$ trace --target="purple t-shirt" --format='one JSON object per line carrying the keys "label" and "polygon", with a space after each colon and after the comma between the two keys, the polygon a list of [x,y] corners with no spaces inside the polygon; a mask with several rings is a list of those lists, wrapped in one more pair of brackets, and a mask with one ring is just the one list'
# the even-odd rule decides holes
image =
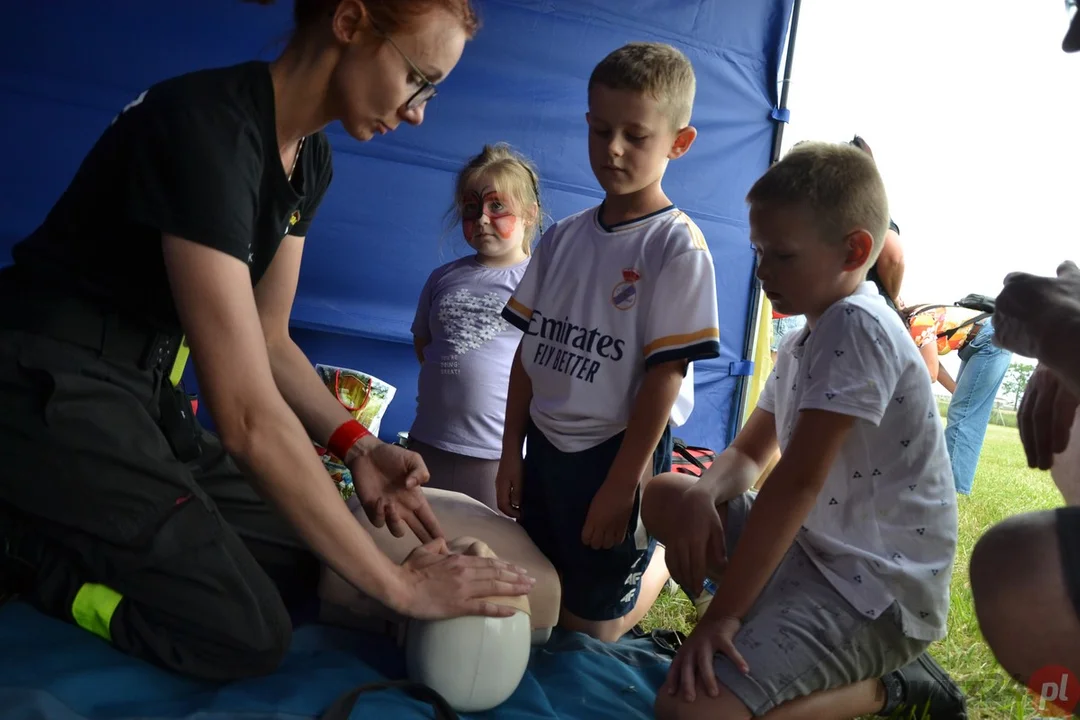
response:
{"label": "purple t-shirt", "polygon": [[444,265],[431,274],[421,293],[412,329],[414,337],[429,339],[418,381],[417,416],[410,431],[410,437],[449,452],[485,459],[498,459],[501,455],[502,441],[510,368],[522,333],[502,318],[501,311],[525,273],[529,260],[504,268],[490,268],[480,264],[474,257],[466,257]]}

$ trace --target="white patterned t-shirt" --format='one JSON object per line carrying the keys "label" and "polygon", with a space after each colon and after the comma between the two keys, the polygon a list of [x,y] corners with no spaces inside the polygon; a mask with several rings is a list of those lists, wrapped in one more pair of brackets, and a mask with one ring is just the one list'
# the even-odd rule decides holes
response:
{"label": "white patterned t-shirt", "polygon": [[855,293],[831,306],[814,325],[785,337],[779,349],[776,367],[760,397],[759,407],[774,414],[781,451],[787,447],[800,410],[824,410],[853,416],[857,419],[828,474],[816,502],[796,539],[829,581],[852,606],[869,617],[877,617],[896,600],[901,610],[905,635],[930,642],[945,637],[950,584],[957,541],[956,494],[941,421],[924,362],[898,316],[887,305],[872,283],[863,283]]}

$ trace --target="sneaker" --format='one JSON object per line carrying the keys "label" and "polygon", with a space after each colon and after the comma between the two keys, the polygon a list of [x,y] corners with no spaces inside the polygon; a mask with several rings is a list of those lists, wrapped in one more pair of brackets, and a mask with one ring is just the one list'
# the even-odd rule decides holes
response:
{"label": "sneaker", "polygon": [[651,631],[646,631],[638,624],[626,635],[635,639],[648,638],[652,641],[657,651],[674,658],[686,638],[684,633],[671,629],[655,629]]}
{"label": "sneaker", "polygon": [[886,688],[888,699],[885,707],[877,716],[921,720],[967,720],[966,700],[962,691],[928,653],[924,653],[906,666],[883,677],[882,681]]}

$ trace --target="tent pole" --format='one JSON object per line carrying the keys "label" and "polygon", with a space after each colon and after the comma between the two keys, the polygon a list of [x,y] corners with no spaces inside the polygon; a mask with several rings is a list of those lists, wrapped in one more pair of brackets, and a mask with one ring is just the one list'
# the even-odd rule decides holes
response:
{"label": "tent pole", "polygon": [[[781,87],[779,109],[786,111],[794,57],[795,42],[799,21],[801,5],[801,0],[794,0],[790,30],[786,52],[785,67]],[[770,164],[775,163],[780,157],[785,122],[777,121],[774,134],[774,139]]]}
{"label": "tent pole", "polygon": [[[754,349],[758,340],[758,317],[761,306],[761,292],[760,283],[756,276],[756,258],[751,279],[750,302],[747,329],[744,341],[743,358],[748,359],[753,357]],[[786,110],[794,57],[795,43],[798,28],[801,5],[801,0],[794,0],[788,37],[778,110]],[[749,377],[744,375],[739,378],[738,400],[734,405],[734,412],[730,425],[728,445],[734,440],[735,435],[741,427],[748,399]],[[773,145],[769,165],[779,161],[783,138],[783,132],[786,121],[777,120],[775,124]]]}

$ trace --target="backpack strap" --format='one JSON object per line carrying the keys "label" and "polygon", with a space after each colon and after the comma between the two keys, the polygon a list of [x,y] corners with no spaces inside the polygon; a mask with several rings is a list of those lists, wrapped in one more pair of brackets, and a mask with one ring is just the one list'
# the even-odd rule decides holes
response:
{"label": "backpack strap", "polygon": [[948,307],[948,305],[936,303],[934,304],[925,304],[903,308],[903,314],[908,318],[912,317],[929,309],[941,307]]}
{"label": "backpack strap", "polygon": [[959,330],[971,325],[979,323],[987,318],[992,316],[992,313],[984,312],[960,324],[955,327],[937,334],[938,339],[944,337],[944,338],[951,339]]}
{"label": "backpack strap", "polygon": [[433,707],[435,720],[459,720],[459,716],[442,696],[427,685],[407,680],[394,680],[367,684],[354,688],[338,698],[329,709],[319,716],[319,720],[348,720],[355,705],[360,695],[366,692],[372,692],[390,689],[399,689],[414,699],[429,703]]}
{"label": "backpack strap", "polygon": [[[992,316],[994,313],[985,311],[971,318],[953,328],[936,334],[936,338],[945,338],[950,339],[960,330],[971,325],[979,323]],[[907,322],[910,323],[910,319],[916,315],[932,308],[944,308],[953,307],[952,305],[934,304],[925,304],[903,309]]]}
{"label": "backpack strap", "polygon": [[673,450],[703,472],[706,470],[706,466],[695,456],[690,452],[685,442],[679,438],[673,438]]}

